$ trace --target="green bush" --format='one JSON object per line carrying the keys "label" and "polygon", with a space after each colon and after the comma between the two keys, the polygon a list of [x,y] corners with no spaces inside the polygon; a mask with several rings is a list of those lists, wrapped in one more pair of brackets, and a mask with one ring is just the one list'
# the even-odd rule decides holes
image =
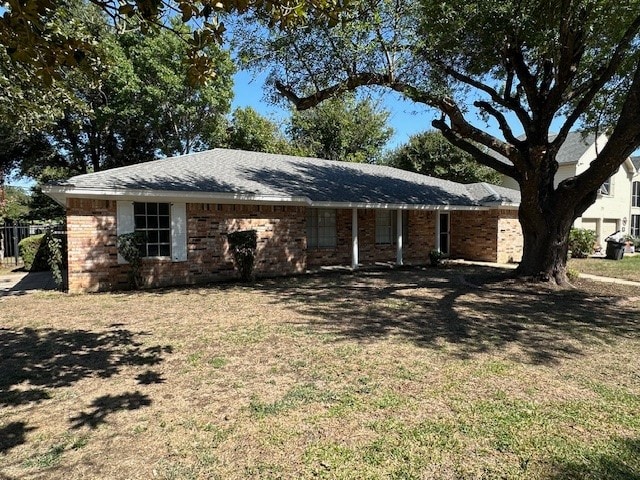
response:
{"label": "green bush", "polygon": [[585,258],[593,253],[594,246],[596,239],[596,234],[593,230],[572,228],[569,237],[569,248],[572,258]]}
{"label": "green bush", "polygon": [[119,254],[130,264],[129,279],[131,287],[136,288],[140,288],[143,284],[143,280],[141,271],[142,261],[141,247],[146,243],[146,236],[140,232],[133,232],[120,235],[117,238],[117,249]]}
{"label": "green bush", "polygon": [[238,231],[227,234],[227,238],[230,250],[233,256],[236,269],[240,276],[241,280],[247,282],[252,280],[255,261],[255,257],[257,246],[257,230],[247,230],[245,231]]}
{"label": "green bush", "polygon": [[444,254],[439,250],[435,249],[430,251],[429,256],[430,264],[433,266],[439,266],[441,263],[444,256]]}
{"label": "green bush", "polygon": [[66,246],[61,238],[56,238],[50,230],[47,230],[44,236],[42,243],[46,252],[46,258],[49,268],[51,271],[55,282],[58,288],[62,289],[64,280],[63,273]]}
{"label": "green bush", "polygon": [[27,237],[19,242],[19,253],[23,261],[25,270],[30,271],[45,271],[49,269],[47,258],[47,252],[46,243],[43,241],[45,234],[39,234]]}

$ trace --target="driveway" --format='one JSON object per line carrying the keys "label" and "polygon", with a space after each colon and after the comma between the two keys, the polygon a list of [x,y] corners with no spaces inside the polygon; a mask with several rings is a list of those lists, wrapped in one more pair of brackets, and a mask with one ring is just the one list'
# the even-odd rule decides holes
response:
{"label": "driveway", "polygon": [[0,275],[0,297],[14,295],[23,295],[37,291],[56,290],[56,285],[51,272],[47,271],[43,272],[16,272]]}

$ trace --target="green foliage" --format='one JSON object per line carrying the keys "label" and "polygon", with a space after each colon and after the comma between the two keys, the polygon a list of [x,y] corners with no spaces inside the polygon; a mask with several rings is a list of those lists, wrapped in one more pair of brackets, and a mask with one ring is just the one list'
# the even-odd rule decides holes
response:
{"label": "green foliage", "polygon": [[16,222],[28,218],[30,211],[30,197],[22,188],[10,186],[4,186],[4,202],[2,202],[2,198],[0,198],[0,220]]}
{"label": "green foliage", "polygon": [[571,228],[569,236],[569,249],[573,258],[585,258],[592,254],[595,242],[597,237],[595,232],[591,230],[585,229]]}
{"label": "green foliage", "polygon": [[[223,132],[232,94],[232,75],[234,68],[228,53],[213,45],[202,51],[216,67],[217,75],[204,83],[196,85],[189,84],[190,67],[188,63],[189,47],[181,37],[190,35],[190,28],[173,19],[168,22],[171,29],[161,29],[147,37],[137,29],[119,31],[92,6],[72,3],[72,16],[94,45],[87,68],[71,70],[51,86],[66,91],[66,97],[56,103],[56,111],[36,128],[20,134],[12,132],[19,155],[12,163],[24,174],[39,179],[49,167],[65,170],[67,174],[83,173],[155,159],[159,156],[181,154],[218,144]],[[12,110],[18,110],[16,97],[29,98],[25,90],[19,96],[0,98],[0,111],[13,119]],[[13,69],[21,68],[8,62],[3,68],[8,69],[5,78],[18,74]]]}
{"label": "green foliage", "polygon": [[140,232],[134,232],[130,233],[122,234],[117,237],[117,247],[118,253],[130,264],[129,277],[130,287],[137,289],[144,285],[143,281],[141,267],[142,269],[142,248],[145,244],[146,238],[144,234]]}
{"label": "green foliage", "polygon": [[293,142],[308,155],[325,159],[343,161],[374,163],[381,158],[382,149],[394,132],[388,125],[389,112],[381,110],[369,99],[357,100],[352,94],[341,98],[329,100],[311,109],[303,111],[293,111],[290,125],[288,132]]}
{"label": "green foliage", "polygon": [[45,234],[39,234],[27,237],[21,240],[18,245],[19,249],[19,254],[23,261],[25,270],[30,271],[41,271],[48,270],[48,265],[46,249],[46,243],[43,241]]}
{"label": "green foliage", "polygon": [[257,230],[247,230],[245,231],[238,231],[227,234],[227,238],[230,250],[234,259],[234,263],[242,281],[247,282],[252,281],[257,245]]}
{"label": "green foliage", "polygon": [[435,249],[429,252],[429,256],[430,264],[433,266],[439,266],[442,262],[443,257],[444,259],[444,254],[439,250]]}
{"label": "green foliage", "polygon": [[281,133],[277,124],[262,116],[251,107],[237,108],[233,113],[227,136],[224,144],[227,148],[269,153],[290,154],[298,153],[294,149]]}
{"label": "green foliage", "polygon": [[483,182],[494,184],[500,183],[500,175],[494,170],[478,163],[470,154],[451,144],[439,131],[428,131],[410,137],[409,141],[390,154],[384,163],[390,166],[438,178],[466,184],[470,183]]}
{"label": "green foliage", "polygon": [[46,252],[46,258],[49,269],[52,273],[55,282],[58,288],[62,288],[64,282],[63,271],[66,255],[66,246],[61,238],[56,238],[50,230],[47,230],[44,235],[42,242]]}

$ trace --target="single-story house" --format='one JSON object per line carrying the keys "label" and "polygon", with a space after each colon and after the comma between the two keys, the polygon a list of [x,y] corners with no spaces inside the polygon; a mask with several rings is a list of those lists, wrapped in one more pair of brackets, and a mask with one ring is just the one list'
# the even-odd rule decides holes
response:
{"label": "single-story house", "polygon": [[226,238],[228,232],[255,228],[258,233],[256,272],[258,276],[284,275],[304,272],[321,266],[340,265],[353,267],[380,262],[426,263],[431,250],[437,249],[453,258],[500,262],[521,259],[522,237],[517,215],[520,196],[518,191],[483,183],[464,185],[384,166],[223,149],[206,151],[77,176],[42,189],[67,209],[69,292],[79,292],[118,289],[126,285],[128,267],[117,251],[116,240],[118,235],[135,231],[145,232],[147,240],[144,251],[143,275],[149,286],[192,284],[233,277],[235,273]]}

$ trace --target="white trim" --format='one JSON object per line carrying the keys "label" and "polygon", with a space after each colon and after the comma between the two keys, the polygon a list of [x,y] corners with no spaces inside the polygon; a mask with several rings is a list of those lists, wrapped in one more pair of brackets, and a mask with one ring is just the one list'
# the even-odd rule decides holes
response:
{"label": "white trim", "polygon": [[359,249],[358,226],[358,212],[357,208],[353,208],[352,211],[352,268],[357,270],[359,262]]}
{"label": "white trim", "polygon": [[170,205],[171,233],[171,260],[174,262],[181,262],[187,260],[187,222],[186,203],[173,203]]}
{"label": "white trim", "polygon": [[403,265],[403,233],[402,235],[403,229],[403,219],[402,210],[398,210],[396,216],[397,216],[396,227],[397,232],[396,233],[396,264],[399,266]]}
{"label": "white trim", "polygon": [[[134,232],[135,228],[134,211],[133,202],[129,201],[118,201],[116,204],[116,232],[117,236]],[[117,259],[118,264],[124,264],[128,263],[118,252]]]}
{"label": "white trim", "polygon": [[302,196],[289,196],[206,192],[188,191],[167,191],[157,190],[84,188],[49,185],[43,186],[42,191],[65,207],[67,198],[71,197],[86,198],[99,198],[105,200],[125,200],[147,202],[156,201],[160,202],[191,203],[247,204],[284,205],[294,205],[321,208],[356,209],[389,209],[442,211],[483,211],[497,208],[512,209],[518,208],[518,204],[512,203],[490,202],[476,206],[408,204],[395,204],[356,202],[314,201]]}

